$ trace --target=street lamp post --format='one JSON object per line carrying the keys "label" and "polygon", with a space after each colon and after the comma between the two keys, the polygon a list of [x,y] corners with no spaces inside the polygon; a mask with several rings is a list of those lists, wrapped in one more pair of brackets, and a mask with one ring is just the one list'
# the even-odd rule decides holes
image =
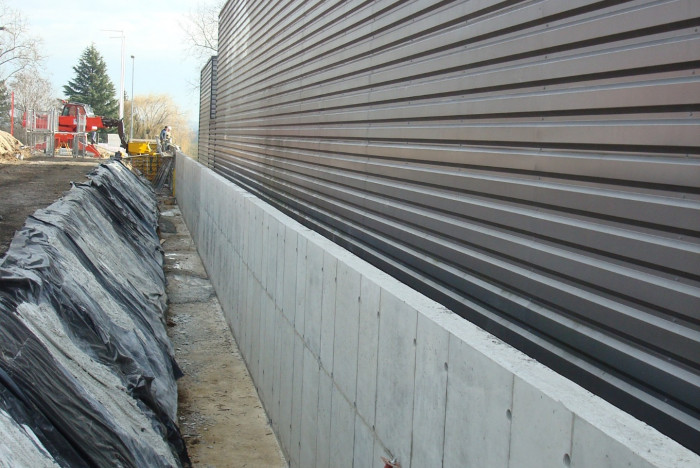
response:
{"label": "street lamp post", "polygon": [[121,34],[118,36],[112,36],[111,38],[121,39],[121,64],[120,85],[119,108],[119,118],[123,120],[124,114],[124,79],[125,57],[125,36],[123,30],[113,30],[105,29],[102,31],[116,32]]}
{"label": "street lamp post", "polygon": [[125,57],[125,37],[122,30],[120,31],[121,35],[121,69],[120,92],[120,97],[119,104],[120,102],[119,117],[122,120],[124,116],[124,79]]}
{"label": "street lamp post", "polygon": [[132,81],[131,86],[131,112],[130,135],[130,142],[133,138],[133,134],[134,114],[134,76],[135,56],[131,54],[132,64]]}

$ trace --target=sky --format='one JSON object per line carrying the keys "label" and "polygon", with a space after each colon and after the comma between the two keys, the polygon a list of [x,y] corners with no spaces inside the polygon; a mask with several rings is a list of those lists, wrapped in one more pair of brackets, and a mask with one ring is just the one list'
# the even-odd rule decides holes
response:
{"label": "sky", "polygon": [[128,96],[132,96],[132,61],[134,95],[149,94],[169,94],[186,114],[188,120],[195,126],[198,118],[199,93],[198,88],[200,70],[203,64],[186,52],[185,35],[181,26],[198,3],[194,0],[3,0],[7,6],[21,12],[27,22],[31,34],[42,39],[43,43],[40,49],[47,58],[45,62],[46,76],[52,83],[57,97],[63,97],[63,86],[75,77],[73,67],[77,65],[84,50],[93,43],[106,62],[108,73],[118,94],[120,89],[122,48],[121,33],[107,30],[124,31],[124,89]]}

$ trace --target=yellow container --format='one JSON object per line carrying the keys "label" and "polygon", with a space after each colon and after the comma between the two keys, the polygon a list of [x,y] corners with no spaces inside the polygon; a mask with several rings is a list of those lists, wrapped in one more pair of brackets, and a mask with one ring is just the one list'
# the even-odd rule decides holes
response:
{"label": "yellow container", "polygon": [[155,154],[157,150],[157,143],[153,140],[132,140],[128,142],[127,149],[128,154],[132,155],[147,154]]}

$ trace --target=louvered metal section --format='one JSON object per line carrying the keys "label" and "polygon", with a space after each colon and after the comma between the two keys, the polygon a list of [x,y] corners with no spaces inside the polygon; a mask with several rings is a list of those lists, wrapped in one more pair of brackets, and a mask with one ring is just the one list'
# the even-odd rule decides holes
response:
{"label": "louvered metal section", "polygon": [[641,1],[284,1],[256,2],[231,0],[221,13],[215,126],[210,134],[214,170],[563,374],[697,451],[700,446],[700,130],[697,115],[700,105],[700,79],[696,72],[700,59],[700,2],[693,0]]}
{"label": "louvered metal section", "polygon": [[199,127],[198,152],[198,158],[201,163],[212,168],[214,161],[211,149],[215,134],[216,102],[216,87],[217,57],[213,56],[207,63],[201,72],[200,79],[200,104]]}

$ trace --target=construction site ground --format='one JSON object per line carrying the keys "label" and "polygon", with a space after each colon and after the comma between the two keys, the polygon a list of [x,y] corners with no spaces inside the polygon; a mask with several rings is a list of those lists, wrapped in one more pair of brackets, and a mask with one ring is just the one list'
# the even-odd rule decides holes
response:
{"label": "construction site ground", "polygon": [[[195,467],[282,467],[286,464],[241,356],[226,324],[220,307],[177,206],[171,196],[160,199],[162,244],[165,252],[165,267],[170,305],[167,318],[168,332],[174,345],[176,359],[186,375],[178,381],[179,400],[178,411],[180,429],[187,443],[189,455]],[[92,158],[50,157],[26,157],[0,158],[0,258],[4,255],[15,232],[33,212],[51,204],[70,188],[72,182],[86,182],[86,174],[100,161]]]}

